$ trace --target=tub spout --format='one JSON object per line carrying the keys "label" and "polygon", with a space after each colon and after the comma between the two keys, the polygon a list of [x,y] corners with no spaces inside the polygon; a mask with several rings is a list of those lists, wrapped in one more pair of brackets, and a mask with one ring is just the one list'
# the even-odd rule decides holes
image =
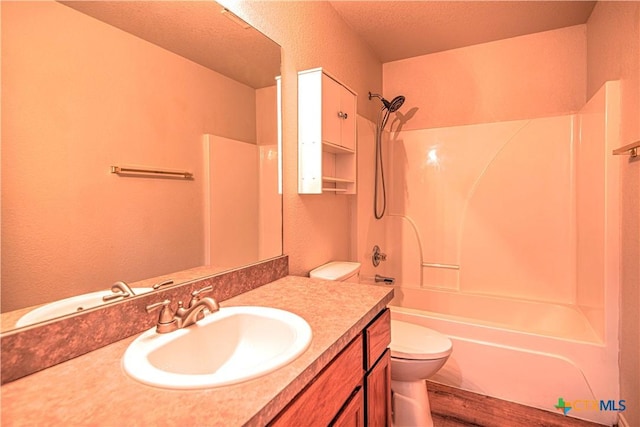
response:
{"label": "tub spout", "polygon": [[383,276],[376,274],[375,277],[375,282],[377,283],[379,282],[390,285],[394,284],[396,278]]}

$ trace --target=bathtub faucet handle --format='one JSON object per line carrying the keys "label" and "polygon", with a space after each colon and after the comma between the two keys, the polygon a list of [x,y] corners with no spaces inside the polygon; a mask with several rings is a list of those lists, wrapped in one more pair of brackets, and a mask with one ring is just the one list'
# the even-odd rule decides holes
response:
{"label": "bathtub faucet handle", "polygon": [[375,268],[379,265],[381,261],[386,261],[387,254],[381,252],[379,245],[375,245],[373,249],[372,258],[372,262]]}

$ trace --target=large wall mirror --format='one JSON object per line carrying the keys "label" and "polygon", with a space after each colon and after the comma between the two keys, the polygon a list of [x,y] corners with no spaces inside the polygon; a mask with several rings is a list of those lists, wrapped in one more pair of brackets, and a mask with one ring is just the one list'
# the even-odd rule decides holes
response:
{"label": "large wall mirror", "polygon": [[[2,191],[1,304],[3,332],[16,327],[15,320],[42,307],[53,307],[47,318],[65,315],[124,298],[127,291],[111,285],[123,280],[139,295],[164,282],[179,283],[282,255],[282,204],[279,189],[279,152],[278,145],[280,47],[213,1],[91,1],[51,2],[2,2]],[[17,327],[48,319],[36,317]],[[50,303],[71,300],[70,307]]]}

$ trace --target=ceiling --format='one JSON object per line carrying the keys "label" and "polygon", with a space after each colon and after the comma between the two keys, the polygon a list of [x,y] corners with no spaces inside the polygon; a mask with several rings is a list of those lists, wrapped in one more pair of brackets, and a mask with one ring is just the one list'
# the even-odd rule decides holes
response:
{"label": "ceiling", "polygon": [[260,88],[275,85],[274,77],[280,73],[280,46],[254,29],[244,25],[243,21],[237,21],[235,15],[228,13],[224,8],[214,1],[87,1],[73,1],[57,0],[61,3],[175,53],[206,67],[254,88]]}
{"label": "ceiling", "polygon": [[[586,23],[595,5],[595,1],[576,0],[568,1],[445,1],[433,0],[411,1],[354,1],[328,0],[342,18],[372,50],[382,63],[533,33]],[[253,29],[243,29],[219,12],[223,9],[213,1],[59,1],[64,4],[138,36],[221,73],[256,88],[273,85],[273,76],[279,73],[280,47]],[[255,62],[266,64],[256,68]]]}
{"label": "ceiling", "polygon": [[586,23],[595,5],[595,1],[574,0],[569,1],[424,1],[329,1],[333,7],[342,18],[370,47],[379,59],[383,63],[467,46]]}

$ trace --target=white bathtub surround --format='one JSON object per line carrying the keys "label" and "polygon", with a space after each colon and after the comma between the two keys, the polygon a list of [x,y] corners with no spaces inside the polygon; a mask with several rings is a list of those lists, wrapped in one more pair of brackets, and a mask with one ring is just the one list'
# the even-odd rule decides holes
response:
{"label": "white bathtub surround", "polygon": [[[567,401],[619,401],[618,339],[619,263],[619,162],[611,153],[619,144],[620,82],[607,82],[580,111],[559,116],[445,128],[404,131],[388,135],[390,190],[389,214],[382,220],[371,223],[357,241],[364,278],[379,274],[396,278],[393,318],[419,324],[450,336],[456,351],[433,380],[487,395],[555,412],[559,397]],[[583,408],[577,405],[567,415],[610,425],[618,421],[618,411]],[[367,261],[365,251],[374,237],[385,249],[388,261],[375,270]]]}

